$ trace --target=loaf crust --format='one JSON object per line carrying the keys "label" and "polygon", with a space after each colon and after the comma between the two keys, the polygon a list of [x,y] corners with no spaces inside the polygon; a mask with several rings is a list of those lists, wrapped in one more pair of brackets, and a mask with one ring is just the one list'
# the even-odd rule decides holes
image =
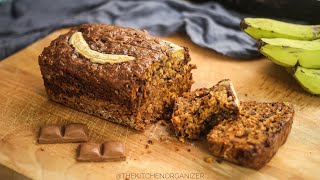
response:
{"label": "loaf crust", "polygon": [[285,143],[292,126],[294,113],[294,109],[292,105],[285,102],[271,103],[241,102],[241,111],[237,119],[225,119],[218,125],[213,128],[207,136],[207,139],[210,144],[210,149],[213,154],[214,155],[237,164],[250,168],[259,169],[269,162],[281,145]]}
{"label": "loaf crust", "polygon": [[[173,56],[172,48],[168,42],[163,41],[151,36],[145,31],[117,26],[97,24],[85,24],[74,28],[69,32],[60,36],[51,42],[50,46],[45,48],[39,57],[39,63],[45,86],[48,97],[54,101],[87,113],[95,115],[107,120],[129,126],[142,131],[149,124],[172,110],[173,99],[184,92],[189,91],[193,82],[191,71],[195,66],[189,64],[190,60],[189,52],[187,48],[183,48],[183,56]],[[120,55],[127,55],[135,57],[135,60],[113,64],[100,64],[94,63],[76,51],[74,47],[69,43],[69,38],[76,32],[81,32],[85,40],[91,49],[100,53]]]}

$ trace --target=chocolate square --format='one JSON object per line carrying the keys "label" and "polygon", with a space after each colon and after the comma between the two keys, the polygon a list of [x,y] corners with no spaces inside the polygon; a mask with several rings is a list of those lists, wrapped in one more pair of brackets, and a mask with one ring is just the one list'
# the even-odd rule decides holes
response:
{"label": "chocolate square", "polygon": [[124,160],[126,159],[125,152],[125,148],[123,143],[119,141],[108,141],[103,144],[103,153],[102,155],[106,162],[107,161],[119,161]]}
{"label": "chocolate square", "polygon": [[61,126],[57,125],[46,125],[42,127],[41,127],[40,131],[40,135],[38,140],[40,144],[41,143],[53,143],[62,139]]}
{"label": "chocolate square", "polygon": [[65,126],[65,130],[63,138],[64,138],[64,142],[84,142],[88,141],[88,129],[86,125],[85,124],[77,123],[72,123],[74,124],[69,124]]}
{"label": "chocolate square", "polygon": [[84,124],[77,123],[73,123],[64,126],[56,125],[46,125],[42,127],[41,126],[38,142],[43,144],[64,143],[69,143],[84,142],[88,141],[88,129],[86,125]]}
{"label": "chocolate square", "polygon": [[79,161],[103,161],[103,159],[101,155],[101,144],[93,143],[83,143],[79,145],[78,151],[79,151],[77,159]]}
{"label": "chocolate square", "polygon": [[122,161],[126,160],[125,152],[125,148],[123,143],[118,141],[110,141],[102,144],[88,143],[84,143],[79,145],[78,149],[78,153],[77,160],[80,161],[108,161]]}

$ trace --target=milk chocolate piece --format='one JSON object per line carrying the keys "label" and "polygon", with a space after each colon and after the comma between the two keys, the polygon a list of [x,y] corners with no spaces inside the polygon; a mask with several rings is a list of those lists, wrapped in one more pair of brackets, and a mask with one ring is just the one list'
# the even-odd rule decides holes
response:
{"label": "milk chocolate piece", "polygon": [[110,142],[105,142],[103,145],[103,158],[107,161],[118,161],[125,160],[126,158],[125,153],[124,155],[125,149],[124,144],[122,142],[116,141],[108,141]]}
{"label": "milk chocolate piece", "polygon": [[74,123],[63,126],[57,125],[46,125],[40,128],[40,135],[38,141],[39,143],[44,144],[65,143],[69,143],[84,142],[88,141],[88,129],[86,125],[85,124],[78,123]]}
{"label": "milk chocolate piece", "polygon": [[102,161],[101,152],[101,144],[93,143],[83,143],[79,145],[79,151],[77,159],[79,161]]}
{"label": "milk chocolate piece", "polygon": [[123,143],[118,141],[109,141],[102,144],[90,143],[83,143],[79,145],[78,150],[78,155],[77,160],[80,161],[98,162],[103,161],[122,161],[126,160],[125,152],[125,148]]}

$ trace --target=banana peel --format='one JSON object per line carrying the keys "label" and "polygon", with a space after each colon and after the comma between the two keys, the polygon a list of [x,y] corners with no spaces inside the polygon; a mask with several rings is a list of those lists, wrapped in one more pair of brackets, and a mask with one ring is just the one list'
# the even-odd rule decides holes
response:
{"label": "banana peel", "polygon": [[319,95],[320,95],[320,69],[309,69],[299,66],[298,65],[294,73],[293,74],[294,77],[305,90],[312,94]]}
{"label": "banana peel", "polygon": [[320,39],[320,25],[306,25],[294,24],[275,20],[271,19],[261,18],[246,18],[241,21],[240,26],[242,30],[248,34],[248,35],[257,40],[261,38],[283,38],[301,40],[311,40]]}
{"label": "banana peel", "polygon": [[182,47],[169,41],[164,40],[162,41],[168,44],[170,48],[168,53],[171,58],[176,59],[184,59],[185,57],[185,49]]}
{"label": "banana peel", "polygon": [[320,40],[308,41],[296,40],[280,38],[269,39],[267,38],[261,38],[257,43],[258,50],[264,55],[277,64],[286,67],[294,67],[299,65],[305,68],[317,69],[320,68]]}

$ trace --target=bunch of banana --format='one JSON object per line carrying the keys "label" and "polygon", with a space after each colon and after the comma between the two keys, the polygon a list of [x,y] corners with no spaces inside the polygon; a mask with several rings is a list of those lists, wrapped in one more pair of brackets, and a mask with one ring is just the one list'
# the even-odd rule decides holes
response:
{"label": "bunch of banana", "polygon": [[257,45],[260,52],[275,63],[287,68],[288,72],[290,72],[305,90],[313,94],[320,94],[320,25],[302,25],[294,24],[263,18],[246,18],[241,21],[240,26],[242,30],[255,39],[258,40]]}

